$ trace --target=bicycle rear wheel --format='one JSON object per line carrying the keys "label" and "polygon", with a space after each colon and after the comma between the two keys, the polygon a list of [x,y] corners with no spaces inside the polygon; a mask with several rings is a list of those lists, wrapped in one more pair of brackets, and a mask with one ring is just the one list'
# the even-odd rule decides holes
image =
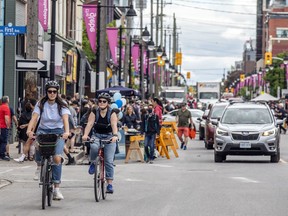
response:
{"label": "bicycle rear wheel", "polygon": [[46,158],[44,161],[44,162],[41,167],[41,179],[42,183],[41,181],[42,187],[42,209],[45,209],[46,200],[47,192],[47,168],[48,162]]}
{"label": "bicycle rear wheel", "polygon": [[101,177],[101,185],[102,199],[105,200],[106,198],[107,193],[106,192],[107,188],[107,184],[105,176],[105,165],[104,161],[105,160],[101,161],[101,166],[100,168],[102,172]]}
{"label": "bicycle rear wheel", "polygon": [[97,156],[95,162],[95,166],[94,183],[94,190],[95,198],[96,202],[99,202],[100,201],[101,191],[100,189],[101,185],[101,164],[99,156]]}
{"label": "bicycle rear wheel", "polygon": [[50,164],[47,170],[47,178],[48,182],[47,187],[47,202],[48,206],[51,206],[52,200],[53,187],[52,180],[52,167]]}

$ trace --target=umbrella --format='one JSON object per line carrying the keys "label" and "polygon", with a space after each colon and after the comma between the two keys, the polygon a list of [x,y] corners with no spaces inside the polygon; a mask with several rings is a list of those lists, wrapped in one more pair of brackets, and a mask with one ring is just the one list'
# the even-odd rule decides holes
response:
{"label": "umbrella", "polygon": [[265,94],[262,94],[255,98],[250,101],[275,101],[279,100],[275,97],[274,97],[267,93],[263,93]]}
{"label": "umbrella", "polygon": [[114,93],[118,92],[123,96],[137,96],[139,95],[138,92],[133,89],[121,86],[114,86],[112,87],[100,90],[97,90],[96,95],[97,96],[101,93],[108,93],[112,96]]}

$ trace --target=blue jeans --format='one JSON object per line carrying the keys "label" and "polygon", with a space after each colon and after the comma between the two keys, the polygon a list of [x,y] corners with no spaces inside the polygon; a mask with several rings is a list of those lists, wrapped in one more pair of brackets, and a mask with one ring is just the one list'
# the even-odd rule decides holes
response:
{"label": "blue jeans", "polygon": [[0,129],[1,131],[1,136],[0,134],[1,139],[0,140],[1,140],[0,147],[0,157],[4,157],[5,155],[8,136],[8,129],[6,128],[2,128]]}
{"label": "blue jeans", "polygon": [[[106,179],[113,180],[114,176],[114,170],[113,161],[115,153],[116,147],[116,143],[108,143],[110,144],[105,144],[104,149],[104,161],[105,165]],[[95,133],[94,135],[93,133],[92,139],[95,139],[95,142],[90,144],[90,162],[94,162],[97,156],[98,156],[98,152],[100,147],[99,138],[100,140],[102,139],[107,140],[110,138],[112,138],[112,134],[103,134]]]}
{"label": "blue jeans", "polygon": [[[52,179],[53,183],[59,184],[61,183],[62,167],[62,163],[58,164],[56,164],[52,165]],[[50,129],[44,129],[38,128],[36,134],[54,134],[61,135],[64,133],[64,129],[60,128]],[[59,138],[56,144],[55,153],[54,157],[55,156],[59,156],[62,157],[63,152],[65,143],[64,139],[60,138]],[[35,160],[38,165],[41,164],[41,157],[38,150],[37,149],[35,155]]]}
{"label": "blue jeans", "polygon": [[[144,147],[145,145],[145,152],[147,156],[147,159],[154,160],[154,154],[155,144],[156,134],[145,134]],[[149,150],[150,147],[150,152]]]}

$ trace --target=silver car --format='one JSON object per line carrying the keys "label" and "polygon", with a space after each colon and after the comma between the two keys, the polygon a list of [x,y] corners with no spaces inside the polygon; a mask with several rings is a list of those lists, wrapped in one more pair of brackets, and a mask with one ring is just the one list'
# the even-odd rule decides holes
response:
{"label": "silver car", "polygon": [[276,120],[273,115],[268,105],[254,102],[247,102],[245,103],[232,103],[226,107],[220,120],[212,123],[218,126],[215,133],[214,154],[214,158],[215,162],[221,162],[226,159],[226,155],[268,155],[271,157],[270,161],[277,163],[280,159],[280,149],[279,145],[280,139],[280,132],[277,126],[283,123],[283,120]]}
{"label": "silver car", "polygon": [[[196,131],[199,131],[199,125],[200,123],[199,118],[202,117],[202,116],[204,112],[202,110],[196,109],[188,109],[191,113],[193,122],[195,125]],[[175,110],[174,110],[162,116],[162,120],[166,122],[167,121],[175,122],[176,120],[176,116],[178,112],[178,109],[177,109]]]}

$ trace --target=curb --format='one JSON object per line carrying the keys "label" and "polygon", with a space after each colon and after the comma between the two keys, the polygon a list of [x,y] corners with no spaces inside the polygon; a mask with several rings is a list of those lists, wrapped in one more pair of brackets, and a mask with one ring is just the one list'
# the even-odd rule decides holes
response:
{"label": "curb", "polygon": [[4,179],[0,179],[0,189],[9,185],[12,184],[12,181]]}

